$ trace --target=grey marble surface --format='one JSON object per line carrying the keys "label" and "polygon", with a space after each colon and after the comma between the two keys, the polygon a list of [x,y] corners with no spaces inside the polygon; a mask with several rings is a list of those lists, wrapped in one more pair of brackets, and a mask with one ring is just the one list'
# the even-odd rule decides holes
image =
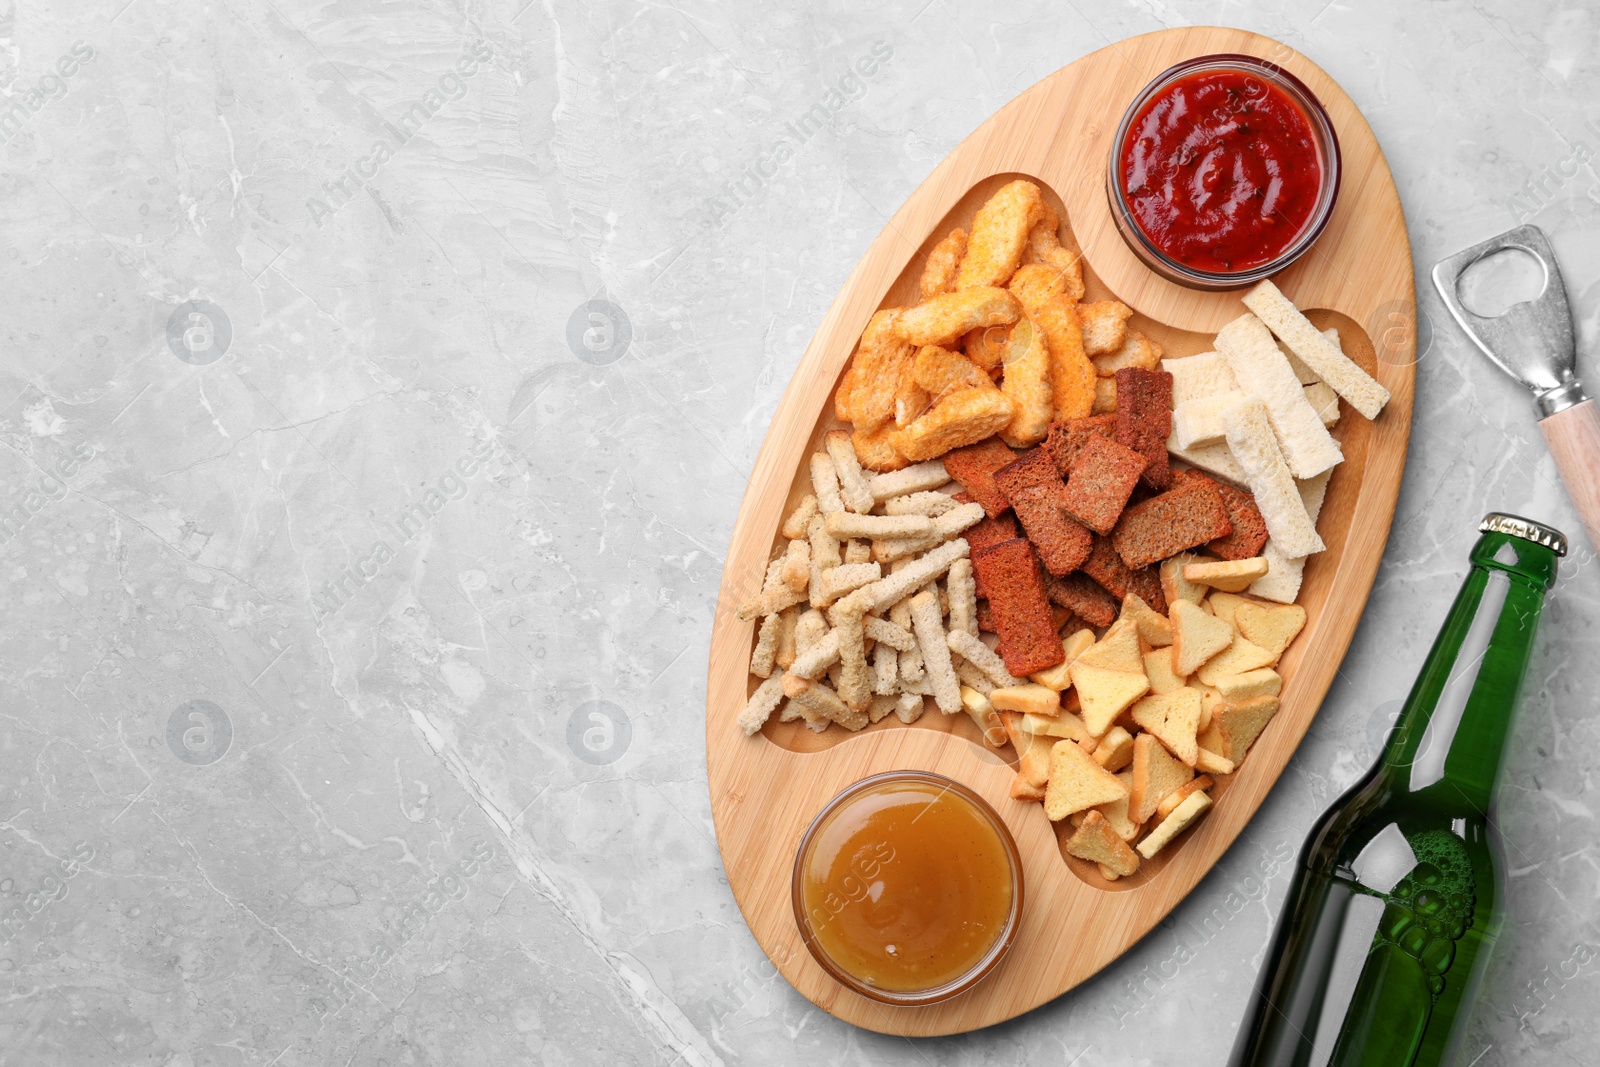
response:
{"label": "grey marble surface", "polygon": [[[1286,859],[1321,809],[1368,764],[1453,592],[1480,513],[1498,507],[1548,519],[1578,535],[1540,639],[1501,813],[1511,846],[1509,920],[1464,1060],[1489,1065],[1591,1063],[1599,1039],[1596,658],[1600,579],[1522,394],[1467,347],[1425,288],[1417,420],[1394,532],[1356,641],[1312,733],[1238,845],[1169,921],[1091,983],[1009,1024],[957,1038],[914,1042],[857,1031],[816,1010],[775,975],[742,922],[717,859],[704,776],[703,675],[722,554],[767,421],[827,304],[890,213],[960,139],[1019,90],[1090,50],[1162,26],[1227,22],[1278,37],[1327,68],[1367,113],[1399,181],[1418,267],[1527,219],[1551,231],[1589,350],[1600,330],[1599,15],[1577,2],[1081,3],[657,4],[490,0],[364,2],[61,0],[0,4],[3,361],[0,365],[0,673],[0,1064],[20,1064],[1215,1063],[1224,1059],[1287,884]],[[838,104],[826,127],[798,137],[789,125],[815,103]],[[848,65],[877,49],[874,75],[839,86]]]}

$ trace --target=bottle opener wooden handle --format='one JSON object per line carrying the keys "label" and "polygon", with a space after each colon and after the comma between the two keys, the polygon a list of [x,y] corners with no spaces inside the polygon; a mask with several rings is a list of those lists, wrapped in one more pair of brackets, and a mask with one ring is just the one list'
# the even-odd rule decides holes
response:
{"label": "bottle opener wooden handle", "polygon": [[1562,409],[1542,419],[1539,424],[1570,496],[1588,533],[1591,546],[1600,552],[1600,409],[1592,398]]}

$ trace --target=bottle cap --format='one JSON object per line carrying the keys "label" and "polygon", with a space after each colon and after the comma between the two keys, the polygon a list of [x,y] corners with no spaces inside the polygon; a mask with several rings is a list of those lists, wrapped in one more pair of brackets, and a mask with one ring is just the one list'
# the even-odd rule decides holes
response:
{"label": "bottle cap", "polygon": [[1478,528],[1480,532],[1498,532],[1528,540],[1550,549],[1559,557],[1564,557],[1568,550],[1567,538],[1562,532],[1550,526],[1522,517],[1506,513],[1490,512],[1481,522]]}

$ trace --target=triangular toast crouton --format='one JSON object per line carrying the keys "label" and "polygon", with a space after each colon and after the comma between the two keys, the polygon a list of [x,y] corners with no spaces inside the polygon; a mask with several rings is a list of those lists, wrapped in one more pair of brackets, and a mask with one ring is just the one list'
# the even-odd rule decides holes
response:
{"label": "triangular toast crouton", "polygon": [[1228,647],[1236,636],[1230,624],[1209,614],[1192,602],[1180,599],[1170,601],[1171,620],[1173,633],[1172,656],[1174,674],[1186,678],[1212,657]]}
{"label": "triangular toast crouton", "polygon": [[1201,710],[1201,694],[1199,690],[1187,687],[1162,695],[1146,696],[1131,708],[1131,716],[1137,724],[1164,744],[1170,752],[1190,767],[1194,767],[1198,752],[1197,733]]}
{"label": "triangular toast crouton", "polygon": [[1101,767],[1073,741],[1063,740],[1055,743],[1051,751],[1049,779],[1045,801],[1045,813],[1051,820],[1058,821],[1077,812],[1127,796],[1127,787],[1112,774]]}
{"label": "triangular toast crouton", "polygon": [[1235,621],[1241,635],[1274,655],[1279,657],[1306,624],[1305,608],[1295,604],[1270,606],[1247,602],[1235,610]]}
{"label": "triangular toast crouton", "polygon": [[1096,810],[1090,810],[1078,829],[1066,843],[1065,850],[1069,855],[1101,864],[1105,870],[1110,871],[1113,878],[1130,875],[1138,871],[1139,857],[1133,850],[1115,831],[1106,817]]}
{"label": "triangular toast crouton", "polygon": [[1157,613],[1137,594],[1130,592],[1124,598],[1120,617],[1132,619],[1137,629],[1138,636],[1148,645],[1154,648],[1166,647],[1172,643],[1172,634],[1171,625],[1167,617]]}
{"label": "triangular toast crouton", "polygon": [[1209,659],[1197,669],[1196,674],[1200,681],[1209,686],[1215,686],[1220,678],[1266,667],[1277,659],[1272,653],[1237,634],[1227,648]]}
{"label": "triangular toast crouton", "polygon": [[1183,552],[1162,562],[1159,567],[1160,581],[1169,606],[1179,600],[1186,600],[1192,603],[1197,603],[1204,599],[1209,591],[1208,587],[1198,583],[1190,582],[1183,577],[1183,569],[1187,564],[1210,561],[1212,557]]}
{"label": "triangular toast crouton", "polygon": [[1207,793],[1196,791],[1187,797],[1154,829],[1137,845],[1139,853],[1147,859],[1153,858],[1167,844],[1196,820],[1212,803]]}
{"label": "triangular toast crouton", "polygon": [[[1130,843],[1137,838],[1142,828],[1141,824],[1133,822],[1129,816],[1129,798],[1126,797],[1100,805],[1095,809],[1103,814],[1121,839]],[[1130,768],[1117,774],[1117,778],[1131,791],[1132,773]]]}
{"label": "triangular toast crouton", "polygon": [[1135,822],[1145,823],[1152,817],[1160,801],[1169,793],[1194,777],[1193,769],[1174,757],[1153,735],[1141,734],[1135,739],[1133,770],[1128,817]]}
{"label": "triangular toast crouton", "polygon": [[1279,708],[1278,697],[1262,696],[1239,702],[1222,704],[1213,713],[1213,721],[1224,744],[1224,748],[1219,753],[1235,763],[1239,762]]}
{"label": "triangular toast crouton", "polygon": [[1080,701],[1084,723],[1090,734],[1097,737],[1105,733],[1119,715],[1148,691],[1149,683],[1143,672],[1133,673],[1086,665],[1081,658],[1072,668],[1073,682]]}
{"label": "triangular toast crouton", "polygon": [[1143,656],[1146,674],[1150,684],[1151,693],[1165,693],[1184,686],[1184,680],[1173,673],[1172,666],[1173,657],[1169,649],[1155,649]]}
{"label": "triangular toast crouton", "polygon": [[1124,615],[1115,622],[1098,642],[1077,658],[1076,663],[1110,670],[1142,674],[1144,669],[1139,644],[1139,632],[1134,620]]}

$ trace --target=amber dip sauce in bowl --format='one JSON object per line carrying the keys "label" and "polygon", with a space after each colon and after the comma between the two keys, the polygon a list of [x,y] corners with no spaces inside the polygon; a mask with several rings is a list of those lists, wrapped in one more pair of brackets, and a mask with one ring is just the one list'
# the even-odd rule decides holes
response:
{"label": "amber dip sauce in bowl", "polygon": [[819,964],[837,981],[862,995],[890,1005],[922,1005],[948,999],[968,990],[998,965],[1016,936],[1023,900],[1022,864],[1013,837],[994,809],[970,788],[943,776],[924,771],[896,771],[870,777],[847,788],[825,806],[802,838],[795,861],[792,886],[793,905],[802,940]]}

